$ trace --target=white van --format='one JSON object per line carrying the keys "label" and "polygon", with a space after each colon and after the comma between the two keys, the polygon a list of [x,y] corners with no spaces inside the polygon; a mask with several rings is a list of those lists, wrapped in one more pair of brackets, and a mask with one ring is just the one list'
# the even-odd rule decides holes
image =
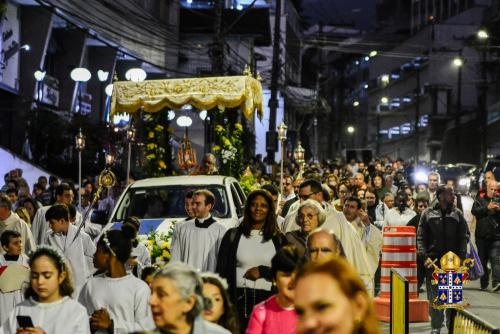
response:
{"label": "white van", "polygon": [[133,216],[140,218],[142,224],[138,235],[145,235],[153,231],[167,233],[173,221],[180,222],[185,221],[187,216],[184,208],[185,196],[186,192],[202,189],[209,189],[215,195],[215,203],[212,215],[229,229],[237,225],[240,217],[242,217],[246,196],[237,180],[233,177],[223,176],[204,176],[176,176],[144,179],[135,182],[127,187],[119,199],[108,220],[105,230],[112,228],[119,228],[126,217]]}

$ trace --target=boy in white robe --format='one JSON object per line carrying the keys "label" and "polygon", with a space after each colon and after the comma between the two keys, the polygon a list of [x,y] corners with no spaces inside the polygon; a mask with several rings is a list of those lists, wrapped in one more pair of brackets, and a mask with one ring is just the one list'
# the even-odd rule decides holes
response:
{"label": "boy in white robe", "polygon": [[69,211],[67,206],[62,204],[54,204],[46,213],[45,218],[49,223],[51,230],[49,230],[45,240],[45,243],[59,250],[69,262],[71,269],[75,291],[74,296],[78,296],[80,290],[92,273],[93,269],[89,266],[90,260],[93,256],[96,250],[95,246],[90,237],[82,230],[77,235],[78,229],[75,225],[70,223],[69,218]]}
{"label": "boy in white robe", "polygon": [[[0,256],[0,271],[3,275],[8,266],[16,265],[25,266],[29,271],[28,257],[22,253],[22,247],[21,234],[16,231],[7,230],[3,232],[0,238],[2,247],[6,253],[1,255]],[[24,293],[23,285],[27,286],[30,282],[24,279],[23,282],[19,282],[20,289],[9,292],[0,291],[0,324],[4,323],[7,319],[10,313],[18,303],[22,302],[24,299],[23,293]]]}
{"label": "boy in white robe", "polygon": [[[34,238],[37,245],[41,245],[45,240],[49,227],[48,223],[45,218],[45,214],[51,206],[45,206],[39,209],[38,209],[32,222],[31,229]],[[66,183],[61,183],[63,184],[58,185],[55,192],[56,196],[56,200],[55,204],[61,204],[70,205],[73,201],[74,196],[72,188]],[[77,211],[75,225],[78,226],[81,224],[82,219],[82,215]]]}

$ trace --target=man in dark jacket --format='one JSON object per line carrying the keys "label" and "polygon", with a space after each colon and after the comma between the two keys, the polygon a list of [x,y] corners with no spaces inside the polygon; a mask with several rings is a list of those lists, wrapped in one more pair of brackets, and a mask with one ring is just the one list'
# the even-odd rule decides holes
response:
{"label": "man in dark jacket", "polygon": [[[407,226],[411,226],[415,227],[415,231],[417,232],[421,216],[424,211],[428,208],[429,204],[429,199],[426,193],[417,195],[415,203],[415,210],[417,215],[412,218],[407,224]],[[424,292],[421,288],[425,279],[426,273],[426,269],[424,265],[424,258],[418,255],[417,260],[417,266],[418,288],[418,292]]]}
{"label": "man in dark jacket", "polygon": [[486,193],[477,197],[474,203],[471,211],[476,219],[476,228],[475,235],[478,254],[484,269],[485,273],[480,280],[482,290],[488,289],[489,281],[489,270],[487,265],[489,260],[492,268],[492,283],[493,291],[500,291],[500,193],[497,187],[497,182],[491,179],[486,186]]}
{"label": "man in dark jacket", "polygon": [[[432,334],[439,334],[444,320],[444,314],[442,310],[433,309],[432,304],[438,295],[438,289],[437,285],[432,285],[433,280],[432,275],[434,267],[434,263],[438,263],[442,256],[450,251],[458,255],[463,261],[466,257],[467,249],[467,243],[469,236],[469,232],[467,224],[460,210],[454,207],[454,193],[452,189],[443,187],[439,187],[436,192],[436,197],[437,203],[433,205],[423,212],[419,224],[417,236],[418,255],[425,259],[424,264],[427,269],[426,278],[426,284],[427,296],[430,303],[429,311],[431,318]],[[449,314],[447,309],[447,319],[450,320]]]}

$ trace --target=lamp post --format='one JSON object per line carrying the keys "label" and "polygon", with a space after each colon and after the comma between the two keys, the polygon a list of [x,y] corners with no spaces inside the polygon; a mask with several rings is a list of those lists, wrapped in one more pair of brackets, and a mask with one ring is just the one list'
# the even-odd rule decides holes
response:
{"label": "lamp post", "polygon": [[298,165],[299,163],[299,175],[297,176],[297,180],[298,179],[302,178],[302,176],[305,160],[305,151],[303,147],[302,148],[301,143],[302,142],[298,141],[298,144],[294,151],[294,158],[297,163]]}
{"label": "lamp post", "polygon": [[464,61],[461,56],[462,51],[460,50],[458,56],[453,59],[453,64],[458,70],[457,76],[458,74],[457,81],[457,93],[455,123],[455,128],[457,132],[455,136],[455,145],[457,149],[457,153],[460,154],[461,142],[461,137],[463,136],[458,135],[458,131],[460,124],[461,105],[462,85],[462,68],[464,64]]}
{"label": "lamp post", "polygon": [[91,74],[89,70],[85,68],[76,68],[71,71],[70,76],[73,81],[78,85],[78,113],[82,113],[81,107],[82,105],[81,99],[82,95],[81,90],[81,83],[84,83],[91,79]]}
{"label": "lamp post", "polygon": [[131,158],[131,154],[132,144],[135,140],[136,129],[135,128],[131,123],[128,129],[127,128],[126,137],[128,144],[127,168],[126,180],[126,184],[128,185],[130,180]]}
{"label": "lamp post", "polygon": [[487,100],[488,92],[487,57],[487,53],[489,46],[489,35],[486,30],[482,29],[477,32],[477,37],[481,45],[481,81],[479,85],[479,109],[480,117],[481,139],[481,149],[480,156],[481,162],[485,162],[487,158],[488,148],[487,149],[488,131],[488,117]]}
{"label": "lamp post", "polygon": [[280,173],[280,196],[282,196],[283,192],[283,167],[285,155],[284,153],[285,149],[285,144],[287,132],[287,127],[283,121],[277,128],[278,132],[278,138],[281,143],[281,152]]}
{"label": "lamp post", "polygon": [[355,130],[354,126],[350,125],[347,127],[347,131],[351,138],[350,141],[351,141],[350,146],[351,144],[351,148],[354,148],[354,136]]}
{"label": "lamp post", "polygon": [[37,82],[37,92],[36,99],[38,102],[42,102],[43,100],[43,89],[41,85],[45,77],[46,73],[45,71],[38,70],[34,72],[34,76]]}
{"label": "lamp post", "polygon": [[82,129],[80,128],[78,133],[75,137],[75,147],[78,152],[78,207],[81,212],[82,207],[81,206],[81,189],[82,183],[81,185],[82,177],[82,151],[85,149],[86,139],[82,132]]}

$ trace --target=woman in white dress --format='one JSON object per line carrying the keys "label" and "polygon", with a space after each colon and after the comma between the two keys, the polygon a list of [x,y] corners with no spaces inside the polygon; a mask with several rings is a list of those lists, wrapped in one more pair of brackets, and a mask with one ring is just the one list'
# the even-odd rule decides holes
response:
{"label": "woman in white dress", "polygon": [[[30,285],[25,294],[26,300],[17,305],[11,313],[9,317],[0,329],[0,333],[9,334],[42,334],[46,333],[55,334],[64,334],[68,333],[85,334],[90,333],[88,318],[84,307],[70,297],[73,291],[73,287],[71,283],[71,276],[67,265],[60,254],[56,250],[46,247],[40,247],[30,256],[30,266],[31,272]],[[25,321],[20,322],[19,317],[23,317]]]}

